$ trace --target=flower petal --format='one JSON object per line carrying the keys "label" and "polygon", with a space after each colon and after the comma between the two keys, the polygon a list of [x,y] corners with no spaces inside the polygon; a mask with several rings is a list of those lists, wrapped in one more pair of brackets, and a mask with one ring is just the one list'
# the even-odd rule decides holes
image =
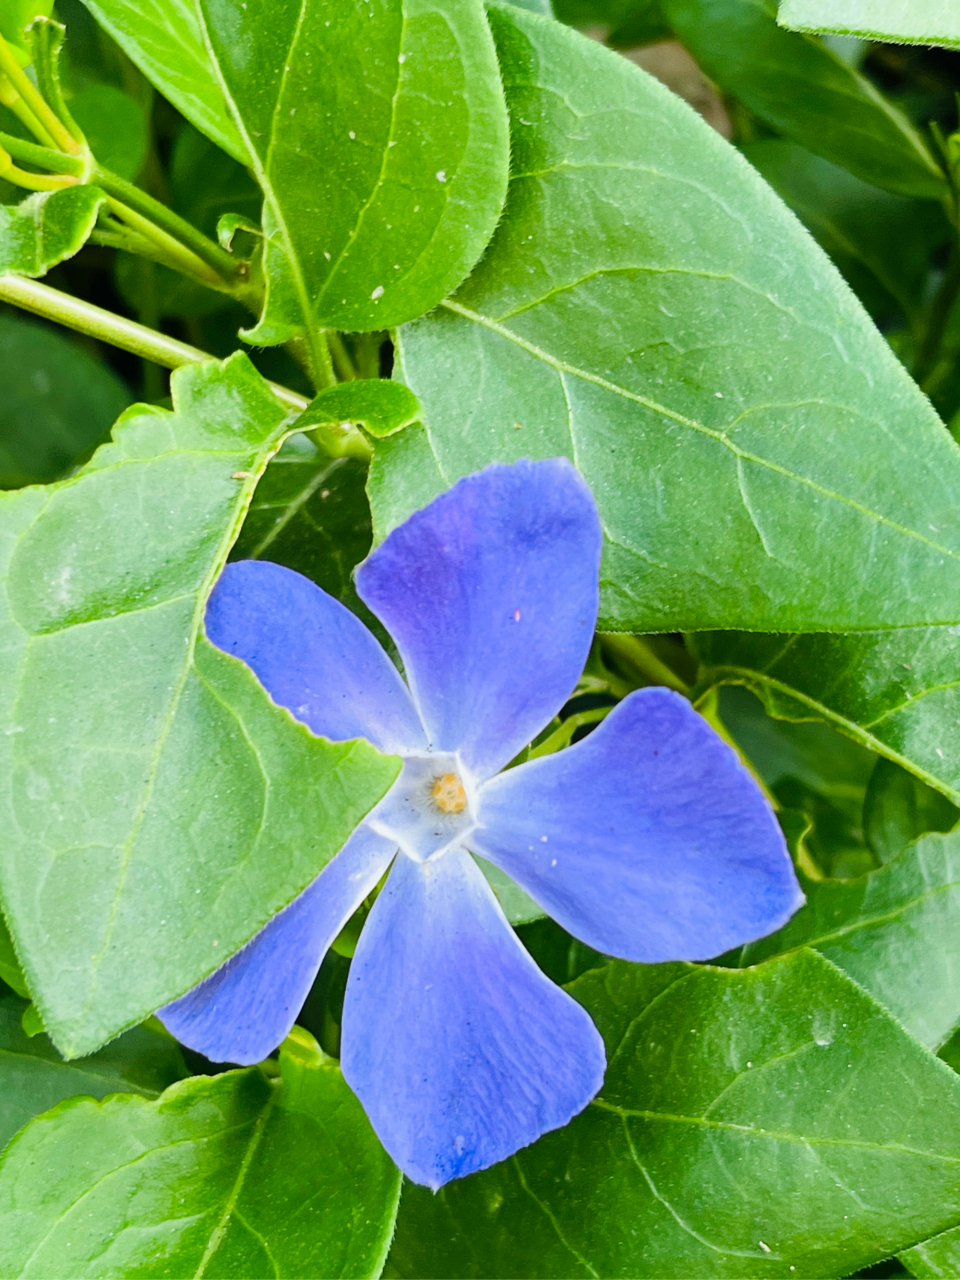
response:
{"label": "flower petal", "polygon": [[606,954],[643,962],[708,958],[779,928],[803,902],[785,843],[769,804],[735,754],[681,696],[663,688],[648,688],[629,695],[587,739],[563,752],[524,763],[485,784],[478,801],[478,829],[470,835],[470,847],[506,872],[570,933]]}
{"label": "flower petal", "polygon": [[601,1085],[605,1063],[603,1044],[587,1013],[541,973],[510,928],[474,860],[458,848],[422,865],[400,855],[364,926],[350,972],[343,1016],[341,1067],[388,1152],[411,1180],[434,1187],[502,1160],[547,1131],[564,1125],[590,1101]]}
{"label": "flower petal", "polygon": [[396,852],[396,846],[361,825],[311,885],[276,916],[247,945],[189,993],[158,1011],[158,1017],[178,1040],[216,1062],[255,1063],[261,1061],[284,1040],[304,1003],[327,949],[366,896],[373,890]]}
{"label": "flower petal", "polygon": [[316,734],[340,741],[363,737],[385,753],[424,747],[423,729],[401,677],[373,635],[352,612],[301,574],[266,561],[241,561],[226,565],[206,608],[206,631],[212,644],[246,661],[275,702],[289,710]]}
{"label": "flower petal", "polygon": [[433,749],[456,752],[479,779],[497,772],[553,717],[573,691],[587,657],[597,614],[601,528],[592,495],[571,464],[564,459],[494,465],[466,478],[395,530],[357,570],[357,592],[394,637]]}

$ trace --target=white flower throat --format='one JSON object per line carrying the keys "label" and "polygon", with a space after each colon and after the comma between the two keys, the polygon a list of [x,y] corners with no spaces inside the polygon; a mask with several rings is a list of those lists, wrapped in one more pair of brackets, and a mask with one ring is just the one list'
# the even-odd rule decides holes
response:
{"label": "white flower throat", "polygon": [[379,834],[396,841],[402,851],[414,861],[425,862],[436,858],[453,846],[460,844],[475,826],[472,782],[457,758],[451,755],[429,754],[406,758],[400,775],[389,793],[368,818],[368,824]]}

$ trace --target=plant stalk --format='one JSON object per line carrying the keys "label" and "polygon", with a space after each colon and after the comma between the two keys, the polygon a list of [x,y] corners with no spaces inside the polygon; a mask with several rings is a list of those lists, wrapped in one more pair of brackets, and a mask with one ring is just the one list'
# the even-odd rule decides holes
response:
{"label": "plant stalk", "polygon": [[[37,281],[14,275],[1,275],[0,280],[0,299],[72,329],[103,341],[170,369],[214,359],[210,354],[84,301],[53,289]],[[269,386],[280,402],[288,408],[301,412],[308,406],[307,399],[286,387],[270,382]]]}
{"label": "plant stalk", "polygon": [[49,135],[51,140],[61,151],[78,156],[82,149],[80,145],[58,118],[24,72],[5,39],[0,34],[0,69],[29,110]]}
{"label": "plant stalk", "polygon": [[80,157],[66,155],[61,152],[0,132],[0,147],[15,159],[29,163],[48,170],[54,173],[79,177],[83,176],[85,165]]}

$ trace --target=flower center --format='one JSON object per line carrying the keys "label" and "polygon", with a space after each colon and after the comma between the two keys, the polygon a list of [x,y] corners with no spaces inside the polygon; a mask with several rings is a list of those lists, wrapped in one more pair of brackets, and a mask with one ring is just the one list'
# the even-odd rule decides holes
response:
{"label": "flower center", "polygon": [[405,758],[401,774],[390,791],[368,817],[367,822],[378,833],[396,841],[402,851],[415,861],[425,862],[437,857],[464,839],[474,827],[471,781],[455,755],[430,753]]}
{"label": "flower center", "polygon": [[444,814],[448,815],[461,813],[467,807],[467,794],[458,773],[448,772],[436,777],[431,790],[431,796],[436,807]]}

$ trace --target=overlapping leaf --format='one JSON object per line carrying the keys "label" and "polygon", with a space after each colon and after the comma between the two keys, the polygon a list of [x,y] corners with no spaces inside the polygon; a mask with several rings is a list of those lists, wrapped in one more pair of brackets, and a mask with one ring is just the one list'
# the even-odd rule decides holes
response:
{"label": "overlapping leaf", "polygon": [[5,585],[0,625],[0,824],[6,836],[0,883],[10,925],[31,993],[56,1044],[70,1056],[88,1052],[209,974],[309,883],[391,782],[400,765],[362,743],[328,744],[274,705],[246,666],[209,645],[202,632],[203,610],[259,476],[285,432],[284,412],[245,357],[237,355],[226,362],[182,369],[173,378],[175,413],[140,406],[121,419],[114,443],[101,449],[77,478],[48,489],[26,489],[0,497],[0,577]]}
{"label": "overlapping leaf", "polygon": [[188,1074],[179,1047],[166,1036],[143,1027],[134,1028],[93,1056],[66,1063],[44,1034],[27,1037],[21,1024],[27,1002],[12,995],[0,998],[0,1149],[4,1146],[25,1123],[67,1098],[78,1094],[100,1098],[112,1093],[133,1093],[154,1099],[166,1088]]}
{"label": "overlapping leaf", "polygon": [[390,1262],[400,1276],[764,1277],[846,1275],[956,1221],[960,1204],[960,1080],[909,1037],[842,973],[815,953],[801,952],[743,972],[674,965],[646,967],[615,964],[584,974],[569,989],[590,1011],[607,1041],[609,1066],[601,1095],[565,1129],[547,1136],[509,1161],[433,1194],[407,1188]]}
{"label": "overlapping leaf", "polygon": [[873,631],[843,636],[816,634],[786,637],[772,634],[720,633],[697,635],[694,644],[703,663],[702,681],[743,683],[758,693],[770,713],[788,720],[823,719],[864,744],[902,765],[960,804],[960,661],[958,657],[959,628],[946,626]]}
{"label": "overlapping leaf", "polygon": [[149,80],[199,129],[241,163],[249,163],[248,153],[228,112],[200,31],[200,26],[192,0],[83,0],[87,8],[123,49]]}
{"label": "overlapping leaf", "polygon": [[776,0],[661,0],[669,22],[706,72],[769,124],[808,149],[846,167],[866,181],[901,194],[936,198],[945,192],[945,180],[925,142],[903,112],[882,95],[872,83],[819,42],[781,29],[776,22]]}
{"label": "overlapping leaf", "polygon": [[927,835],[888,864],[851,882],[802,880],[807,903],[781,931],[743,947],[740,963],[746,966],[801,946],[811,946],[847,973],[885,1005],[917,1039],[936,1051],[949,1037],[960,1020],[960,835]]}
{"label": "overlapping leaf", "polygon": [[100,1103],[75,1098],[36,1120],[10,1145],[0,1165],[0,1271],[5,1276],[224,1276],[236,1280],[330,1276],[369,1277],[379,1275],[395,1217],[401,1177],[380,1146],[360,1106],[344,1082],[336,1062],[322,1056],[310,1035],[296,1029],[281,1053],[282,1080],[271,1082],[257,1068],[182,1081],[153,1102],[126,1093]]}
{"label": "overlapping leaf", "polygon": [[952,0],[863,0],[781,0],[778,19],[783,26],[797,30],[831,32],[902,44],[938,45],[950,48],[960,48],[960,13]]}
{"label": "overlapping leaf", "polygon": [[223,92],[264,193],[265,268],[269,285],[264,312],[251,340],[266,344],[281,342],[306,328],[308,335],[319,325],[354,330],[380,329],[428,311],[464,278],[481,254],[500,214],[506,187],[507,123],[494,52],[480,0],[380,0],[371,8],[359,1],[283,0],[269,5],[246,5],[239,0],[200,0],[203,34]]}
{"label": "overlapping leaf", "polygon": [[828,629],[960,618],[960,452],[825,257],[751,169],[681,101],[626,61],[556,24],[504,7],[491,10],[513,122],[513,170],[506,214],[484,259],[453,301],[398,333],[401,375],[424,405],[424,425],[379,443],[369,486],[378,536],[452,481],[494,459],[566,454],[575,460],[597,498],[606,536],[601,620],[611,630],[667,630],[698,625]]}

